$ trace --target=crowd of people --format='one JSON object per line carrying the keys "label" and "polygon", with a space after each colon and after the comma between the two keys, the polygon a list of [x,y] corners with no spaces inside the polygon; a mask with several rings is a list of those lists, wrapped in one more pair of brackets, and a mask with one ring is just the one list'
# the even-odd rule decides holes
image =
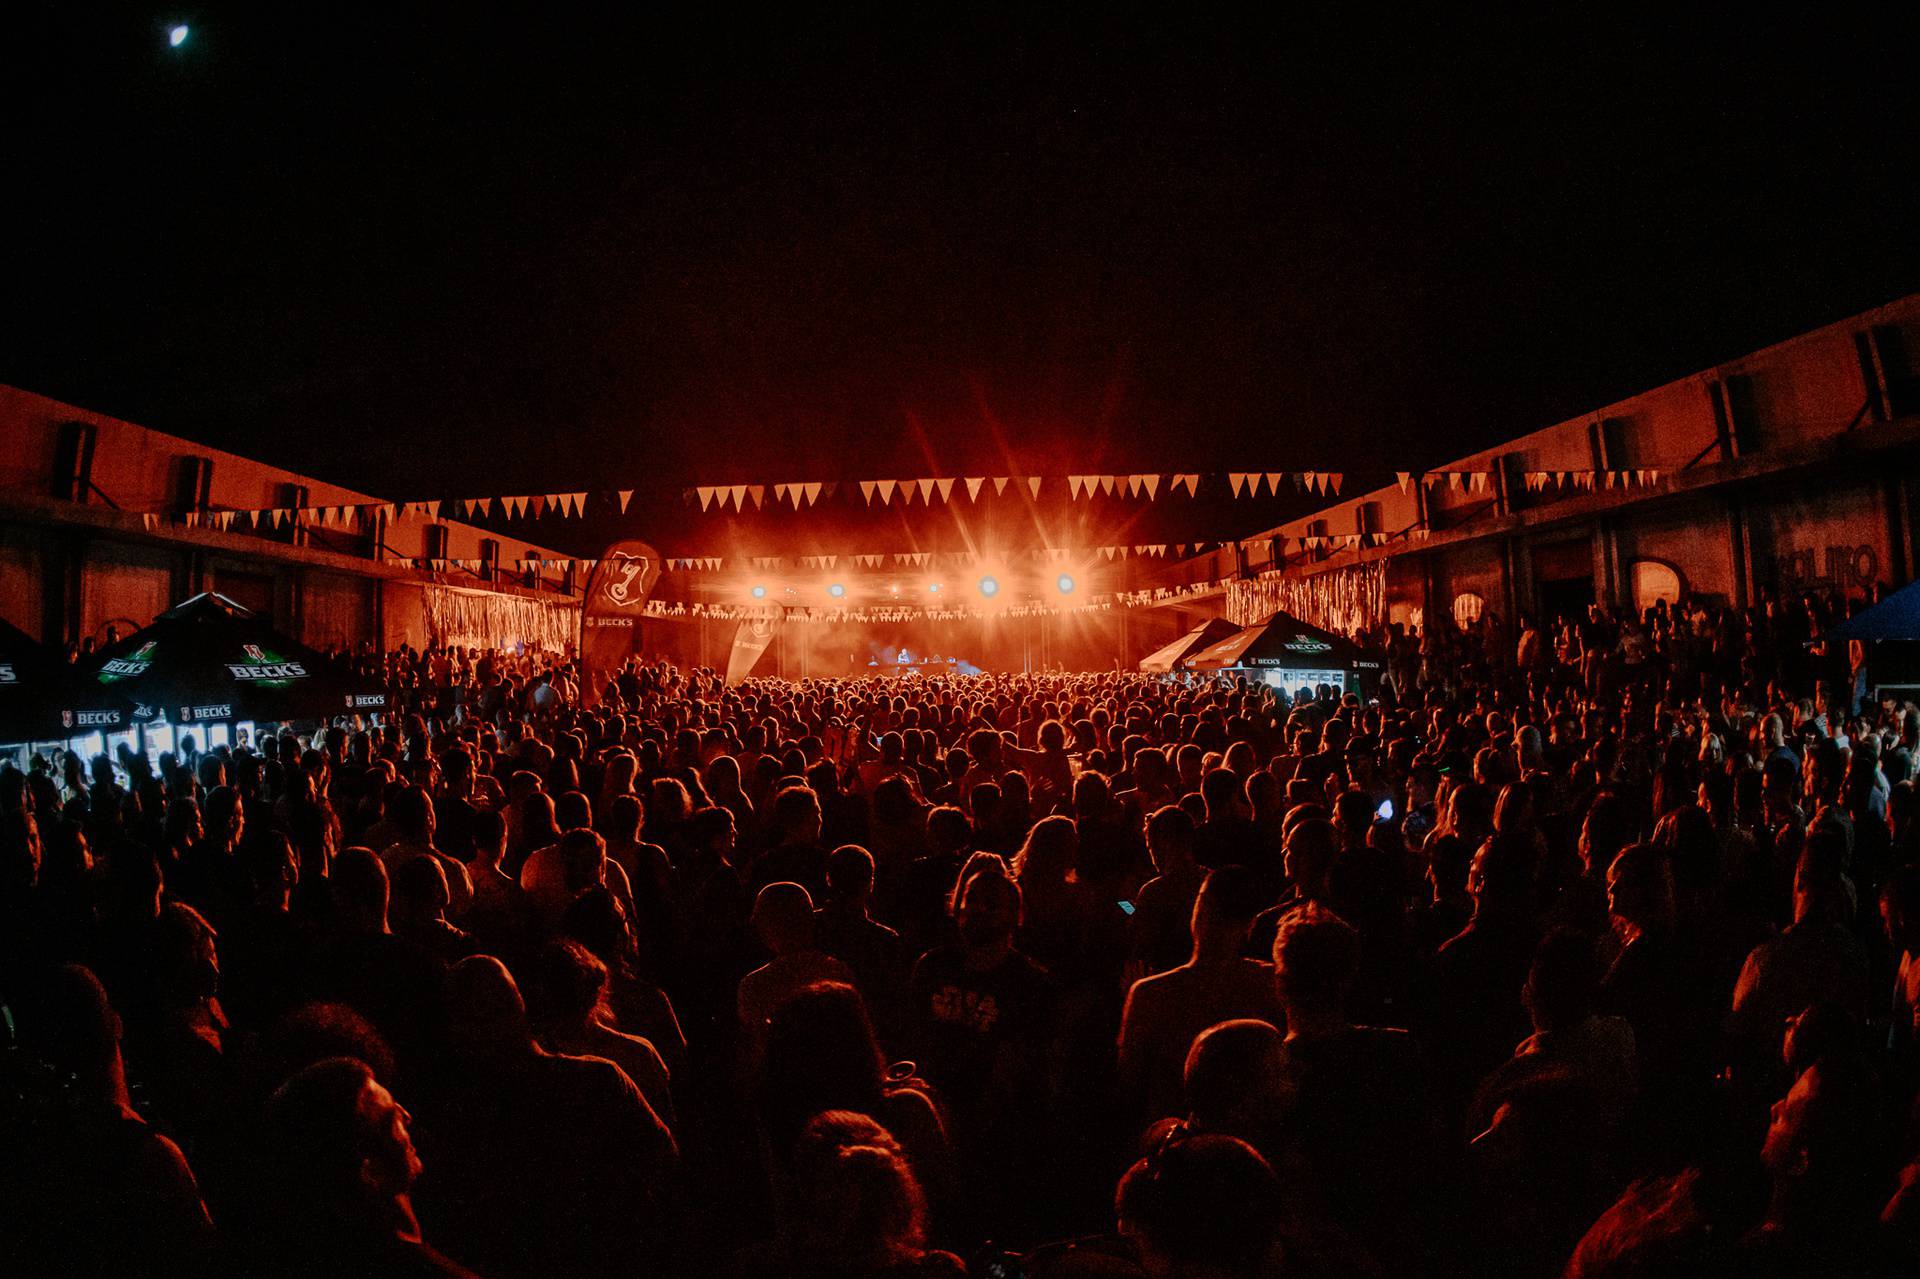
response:
{"label": "crowd of people", "polygon": [[158,757],[41,758],[0,771],[0,1184],[11,1273],[323,1275],[1189,1276],[1907,1274],[1920,1267],[1920,710],[1863,698],[1858,656],[1810,646],[1820,613],[1798,604],[1748,612],[1702,605],[1380,637],[1388,671],[1379,691],[1288,697],[1244,681],[1108,673],[744,682],[640,660],[591,690],[570,662],[460,649],[380,655],[397,714]]}

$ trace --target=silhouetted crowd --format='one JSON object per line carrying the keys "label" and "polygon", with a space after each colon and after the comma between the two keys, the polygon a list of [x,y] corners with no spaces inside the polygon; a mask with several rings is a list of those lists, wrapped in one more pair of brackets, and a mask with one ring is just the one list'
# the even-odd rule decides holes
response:
{"label": "silhouetted crowd", "polygon": [[1235,679],[1107,674],[725,683],[713,672],[636,661],[587,699],[571,662],[461,649],[374,656],[403,712],[202,751],[190,734],[160,759],[45,757],[0,771],[0,1268],[17,1275],[988,1276],[1890,1275],[1920,1273],[1920,711],[1865,699],[1861,654],[1818,644],[1819,611],[1793,603],[1746,611],[1687,604],[1631,616],[1381,634],[1387,675],[1377,695],[1283,693]]}

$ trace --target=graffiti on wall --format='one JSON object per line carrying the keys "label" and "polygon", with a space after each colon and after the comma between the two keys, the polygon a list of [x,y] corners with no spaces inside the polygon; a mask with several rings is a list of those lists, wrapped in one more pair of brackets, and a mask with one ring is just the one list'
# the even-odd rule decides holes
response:
{"label": "graffiti on wall", "polygon": [[1776,578],[1782,592],[1795,594],[1803,592],[1832,589],[1846,591],[1868,587],[1879,580],[1878,552],[1870,544],[1834,546],[1788,550],[1780,554],[1776,562]]}

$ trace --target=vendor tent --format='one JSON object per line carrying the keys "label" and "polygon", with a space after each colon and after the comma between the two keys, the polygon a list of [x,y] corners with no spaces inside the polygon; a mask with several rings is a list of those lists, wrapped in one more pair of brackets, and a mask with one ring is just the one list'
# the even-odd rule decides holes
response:
{"label": "vendor tent", "polygon": [[337,668],[323,655],[275,631],[266,621],[224,596],[203,592],[160,615],[151,625],[99,652],[89,669],[95,681],[134,702],[136,719],[165,719],[178,727],[202,722],[303,720],[386,710],[386,694],[378,683]]}
{"label": "vendor tent", "polygon": [[87,733],[124,731],[132,725],[132,706],[113,688],[103,687],[67,661],[57,650],[42,644],[10,624],[0,620],[0,743],[57,742]]}
{"label": "vendor tent", "polygon": [[1240,628],[1223,618],[1213,618],[1141,660],[1137,669],[1149,673],[1165,673],[1184,668],[1186,659],[1201,651],[1224,641],[1235,634]]}
{"label": "vendor tent", "polygon": [[1187,667],[1199,671],[1235,671],[1289,692],[1322,684],[1357,693],[1379,675],[1380,660],[1346,639],[1279,611],[1265,619],[1189,657]]}
{"label": "vendor tent", "polygon": [[1870,642],[1901,641],[1920,642],[1920,581],[1916,581],[1888,595],[1879,602],[1861,611],[1826,634],[1827,639]]}

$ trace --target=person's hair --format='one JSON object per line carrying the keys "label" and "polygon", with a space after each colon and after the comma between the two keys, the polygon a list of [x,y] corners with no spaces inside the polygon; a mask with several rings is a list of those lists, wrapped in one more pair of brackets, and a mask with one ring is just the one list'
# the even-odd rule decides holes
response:
{"label": "person's hair", "polygon": [[1073,872],[1077,847],[1077,832],[1073,819],[1062,816],[1051,816],[1041,820],[1032,827],[1014,858],[1014,876],[1029,893],[1037,886],[1052,886],[1066,882]]}
{"label": "person's hair", "polygon": [[496,847],[507,836],[507,823],[503,813],[492,810],[482,810],[475,815],[472,827],[474,838],[477,844],[489,848]]}
{"label": "person's hair", "polygon": [[592,821],[592,807],[589,799],[582,791],[570,790],[561,794],[555,802],[555,822],[564,833],[590,826]]}
{"label": "person's hair", "polygon": [[538,1023],[556,1030],[566,1030],[585,1025],[601,1006],[608,979],[608,967],[586,947],[576,940],[559,938],[540,947],[533,956],[527,992],[533,1005],[532,1012]]}
{"label": "person's hair", "polygon": [[1269,1081],[1284,1040],[1282,1033],[1268,1022],[1252,1019],[1235,1019],[1218,1023],[1196,1035],[1184,1061],[1183,1077],[1189,1113],[1199,1122],[1214,1122],[1236,1110]]}
{"label": "person's hair", "polygon": [[1275,936],[1273,955],[1277,981],[1289,1000],[1305,1006],[1334,1007],[1343,1002],[1359,968],[1360,954],[1358,932],[1332,912],[1310,904],[1284,917]]}
{"label": "person's hair", "polygon": [[332,1057],[304,1067],[276,1089],[268,1101],[266,1115],[268,1138],[264,1148],[271,1152],[273,1177],[286,1200],[280,1207],[300,1215],[335,1210],[352,1201],[359,1189],[362,1165],[370,1150],[372,1136],[358,1104],[363,1091],[377,1079],[368,1064],[350,1057]]}
{"label": "person's hair", "polygon": [[818,982],[804,988],[776,1006],[768,1025],[759,1076],[758,1095],[769,1138],[776,1150],[787,1149],[810,1117],[824,1110],[846,1109],[872,1113],[880,1103],[886,1065],[864,1001],[852,986],[838,982]]}
{"label": "person's hair", "polygon": [[874,859],[869,851],[858,844],[846,844],[837,848],[827,856],[824,873],[829,894],[838,898],[854,897],[869,891],[873,886],[875,871]]}
{"label": "person's hair", "polygon": [[405,836],[411,839],[425,839],[433,825],[434,809],[430,794],[422,786],[409,786],[400,791],[389,806],[389,815]]}
{"label": "person's hair", "polygon": [[378,854],[363,847],[350,847],[342,852],[335,862],[330,876],[335,899],[351,905],[370,916],[378,913],[383,915],[388,905],[390,888],[388,874]]}
{"label": "person's hair", "polygon": [[396,1077],[392,1051],[378,1030],[359,1012],[345,1003],[315,1002],[294,1007],[273,1021],[263,1033],[257,1055],[260,1072],[270,1090],[310,1064],[334,1057],[351,1057],[365,1063],[383,1083]]}
{"label": "person's hair", "polygon": [[1145,835],[1150,847],[1181,851],[1191,855],[1195,847],[1196,831],[1192,818],[1180,806],[1168,804],[1159,808],[1148,818],[1145,827]]}
{"label": "person's hair", "polygon": [[603,885],[595,885],[582,892],[568,904],[561,917],[560,935],[579,942],[612,970],[627,962],[634,942],[625,909],[618,897]]}
{"label": "person's hair", "polygon": [[802,823],[821,811],[816,792],[806,786],[794,785],[781,790],[775,797],[773,804],[773,823],[779,833],[783,837],[791,833]]}
{"label": "person's hair", "polygon": [[971,824],[965,812],[951,805],[944,805],[933,808],[927,815],[927,840],[930,852],[957,852],[965,848],[972,835]]}
{"label": "person's hair", "polygon": [[812,1119],[795,1146],[793,1169],[795,1251],[820,1273],[870,1273],[915,1260],[923,1250],[927,1217],[924,1194],[898,1143],[883,1127],[856,1112],[826,1111]]}
{"label": "person's hair", "polygon": [[1279,1182],[1268,1163],[1252,1146],[1237,1138],[1214,1134],[1187,1135],[1177,1130],[1152,1153],[1135,1163],[1120,1180],[1116,1195],[1116,1213],[1124,1227],[1143,1236],[1156,1251],[1181,1265],[1217,1267],[1226,1273],[1258,1274],[1276,1241],[1281,1205]]}

